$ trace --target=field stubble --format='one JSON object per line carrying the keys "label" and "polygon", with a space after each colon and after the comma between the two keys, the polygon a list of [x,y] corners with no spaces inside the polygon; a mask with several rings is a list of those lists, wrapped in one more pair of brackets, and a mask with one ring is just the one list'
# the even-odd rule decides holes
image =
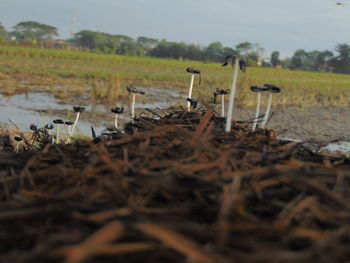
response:
{"label": "field stubble", "polygon": [[[189,82],[189,75],[185,74],[185,69],[189,66],[202,69],[202,86],[195,82],[194,97],[211,98],[215,88],[230,89],[232,78],[232,70],[228,68],[222,68],[220,64],[189,61],[183,61],[160,59],[145,57],[131,57],[67,51],[0,46],[0,92],[9,95],[20,92],[41,91],[47,91],[62,99],[83,94],[88,94],[91,101],[99,102],[114,101],[128,96],[124,86],[129,85],[151,86],[159,88],[166,88],[177,87],[186,92]],[[350,86],[350,76],[338,74],[294,71],[281,69],[261,68],[248,68],[247,72],[239,75],[237,100],[241,105],[251,107],[256,104],[256,97],[250,91],[249,86],[254,85],[261,85],[265,83],[270,83],[282,87],[283,91],[274,101],[274,106],[295,106],[300,108],[309,107],[336,106],[340,107],[349,106],[350,103],[348,97]]]}

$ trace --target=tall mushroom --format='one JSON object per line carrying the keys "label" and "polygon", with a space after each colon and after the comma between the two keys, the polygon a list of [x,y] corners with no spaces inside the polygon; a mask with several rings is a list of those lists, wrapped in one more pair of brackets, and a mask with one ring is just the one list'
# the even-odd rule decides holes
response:
{"label": "tall mushroom", "polygon": [[225,95],[226,95],[230,93],[230,92],[229,88],[228,90],[219,89],[217,88],[214,92],[214,104],[216,104],[216,97],[219,95],[221,95],[221,117],[224,117],[225,115],[225,99],[224,101]]}
{"label": "tall mushroom", "polygon": [[227,116],[226,121],[226,125],[225,130],[226,132],[230,132],[231,130],[234,101],[236,90],[238,73],[238,69],[239,69],[244,72],[245,72],[246,68],[246,63],[244,59],[237,56],[230,55],[225,58],[225,63],[221,66],[227,66],[231,60],[231,65],[234,69],[232,87],[230,93],[229,103]]}
{"label": "tall mushroom", "polygon": [[122,107],[113,107],[115,108],[111,108],[111,112],[115,114],[115,127],[117,130],[118,126],[118,114],[122,114],[124,112],[124,108]]}
{"label": "tall mushroom", "polygon": [[69,136],[72,137],[73,134],[75,130],[75,128],[78,122],[80,114],[86,110],[86,108],[82,106],[73,106],[73,111],[77,113],[76,118],[71,131]]}
{"label": "tall mushroom", "polygon": [[71,135],[70,137],[71,131],[71,127],[74,123],[75,122],[69,120],[64,122],[66,128],[67,134],[67,139],[66,143],[69,144],[71,143]]}
{"label": "tall mushroom", "polygon": [[257,126],[260,111],[261,99],[261,92],[264,92],[268,90],[267,87],[263,86],[251,86],[250,88],[252,92],[256,92],[257,94],[257,101],[256,112],[252,128],[252,131],[256,131],[255,130]]}
{"label": "tall mushroom", "polygon": [[265,114],[263,122],[261,126],[261,128],[264,128],[268,121],[272,104],[272,99],[273,93],[280,93],[282,89],[274,85],[270,84],[264,84],[264,88],[265,86],[269,92],[268,103]]}
{"label": "tall mushroom", "polygon": [[[189,93],[188,98],[191,99],[192,97],[192,92],[193,88],[194,78],[196,74],[199,75],[200,80],[199,81],[199,85],[201,81],[201,71],[190,67],[185,70],[192,75],[191,76],[191,77],[189,89]],[[189,100],[187,106],[188,110],[189,112],[191,108],[191,104]]]}
{"label": "tall mushroom", "polygon": [[136,94],[140,94],[143,95],[146,93],[144,91],[140,90],[139,90],[135,87],[127,86],[126,88],[128,92],[132,94],[132,100],[131,115],[133,120],[135,117],[135,106]]}
{"label": "tall mushroom", "polygon": [[64,121],[61,119],[55,119],[57,120],[53,120],[53,122],[56,126],[57,124],[56,129],[56,144],[59,144],[60,140],[59,141],[60,126],[60,125],[64,124]]}

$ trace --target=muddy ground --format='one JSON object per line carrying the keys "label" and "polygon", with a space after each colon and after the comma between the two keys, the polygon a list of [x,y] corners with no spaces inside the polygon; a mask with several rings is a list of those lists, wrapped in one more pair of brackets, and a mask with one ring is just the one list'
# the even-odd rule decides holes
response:
{"label": "muddy ground", "polygon": [[[282,107],[273,109],[274,114],[267,126],[268,129],[272,129],[277,131],[281,131],[280,137],[308,141],[314,141],[327,142],[337,140],[344,140],[349,141],[350,139],[349,129],[350,115],[350,108],[326,107],[300,109],[295,107]],[[238,119],[242,120],[251,118],[254,114],[253,108],[248,110],[241,108],[237,111]]]}

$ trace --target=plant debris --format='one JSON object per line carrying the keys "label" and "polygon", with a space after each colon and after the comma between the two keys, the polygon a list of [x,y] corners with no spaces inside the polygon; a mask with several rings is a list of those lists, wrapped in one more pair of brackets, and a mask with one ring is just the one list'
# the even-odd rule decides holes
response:
{"label": "plant debris", "polygon": [[[203,111],[176,111],[170,112],[150,110],[156,118],[139,117],[125,127],[125,134],[95,137],[94,141],[82,140],[71,145],[55,144],[45,144],[42,149],[22,152],[0,152],[0,262],[64,262],[68,263],[123,262],[198,262],[205,263],[236,262],[350,262],[349,246],[350,242],[350,171],[349,160],[338,156],[316,154],[302,143],[279,141],[273,131],[257,129],[253,134],[248,123],[233,123],[231,133],[224,133],[225,120],[209,110]],[[9,144],[7,136],[4,144]]]}

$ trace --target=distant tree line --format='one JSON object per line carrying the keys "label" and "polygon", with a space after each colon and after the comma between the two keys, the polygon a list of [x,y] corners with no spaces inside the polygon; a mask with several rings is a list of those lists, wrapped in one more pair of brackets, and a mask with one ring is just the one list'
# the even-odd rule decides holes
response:
{"label": "distant tree line", "polygon": [[[294,70],[302,70],[326,72],[345,73],[350,74],[350,46],[346,44],[337,44],[333,52],[328,50],[322,51],[306,51],[302,49],[295,51],[292,57],[281,59],[279,51],[273,51],[268,59],[264,56],[265,50],[258,45],[248,42],[244,42],[237,45],[233,48],[224,46],[221,42],[213,42],[207,46],[203,46],[199,44],[179,42],[170,42],[164,39],[160,40],[143,36],[134,39],[128,36],[122,35],[114,35],[106,33],[87,30],[82,30],[74,35],[72,39],[66,40],[67,45],[72,45],[83,49],[101,53],[137,56],[149,56],[154,57],[204,61],[221,62],[227,54],[241,55],[245,57],[250,65],[259,65],[267,67],[279,67],[288,68]],[[17,24],[8,32],[0,22],[0,41],[7,41],[28,42],[41,44],[46,43],[59,35],[56,27],[32,21],[25,21]]]}

